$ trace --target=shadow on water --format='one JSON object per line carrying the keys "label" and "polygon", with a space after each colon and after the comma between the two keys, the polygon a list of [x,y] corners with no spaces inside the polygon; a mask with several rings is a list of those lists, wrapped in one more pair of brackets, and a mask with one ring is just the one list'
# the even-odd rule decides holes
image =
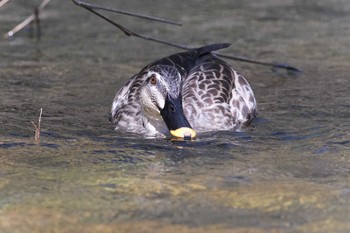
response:
{"label": "shadow on water", "polygon": [[[1,59],[0,68],[0,232],[140,232],[231,232],[350,232],[350,199],[349,114],[349,42],[350,4],[346,1],[286,1],[270,0],[265,2],[243,1],[222,1],[202,4],[192,1],[182,4],[161,1],[124,2],[122,8],[128,10],[142,9],[142,13],[181,20],[185,25],[181,28],[168,27],[124,17],[116,17],[120,23],[128,25],[143,33],[171,39],[176,42],[196,46],[215,42],[230,41],[234,45],[222,52],[269,61],[292,64],[303,69],[303,75],[293,76],[254,65],[228,61],[250,81],[257,97],[259,114],[252,126],[236,132],[228,131],[202,133],[193,141],[177,141],[165,139],[146,139],[138,135],[115,132],[108,120],[108,112],[115,93],[125,81],[147,63],[179,50],[126,37],[69,2],[51,1],[42,17],[42,36],[40,42],[36,42],[24,31],[10,41],[0,40]],[[20,20],[12,14],[24,17],[31,14],[31,2],[13,1],[0,9],[1,34],[7,31]],[[42,128],[40,142],[34,141],[34,129],[30,121],[37,121],[39,108],[43,108]],[[106,1],[106,5],[120,7],[115,1]]]}

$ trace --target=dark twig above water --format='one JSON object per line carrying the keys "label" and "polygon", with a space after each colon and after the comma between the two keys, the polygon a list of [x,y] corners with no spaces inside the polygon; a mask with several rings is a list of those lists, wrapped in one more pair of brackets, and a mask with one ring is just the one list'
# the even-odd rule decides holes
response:
{"label": "dark twig above water", "polygon": [[37,28],[37,38],[40,39],[40,31],[41,33],[40,24],[40,20],[39,16],[41,12],[51,0],[43,0],[40,5],[36,8],[34,9],[34,13],[28,17],[23,21],[8,32],[6,33],[5,37],[11,37],[15,35],[16,33],[20,31],[28,25],[34,21],[35,21]]}
{"label": "dark twig above water", "polygon": [[288,64],[274,63],[264,62],[241,57],[233,56],[222,54],[216,54],[219,56],[224,58],[231,59],[239,61],[244,62],[261,65],[270,67],[274,70],[283,69],[285,69],[287,72],[297,74],[295,73],[300,73],[303,71],[299,69]]}
{"label": "dark twig above water", "polygon": [[[123,14],[127,15],[156,21],[181,26],[181,23],[176,22],[171,20],[164,19],[143,15],[138,14],[124,11],[112,8],[105,7],[97,5],[84,2],[80,0],[72,0],[75,4],[86,9],[96,15],[105,20],[116,27],[124,33],[124,35],[137,37],[146,40],[148,40],[166,45],[182,49],[190,50],[195,48],[187,46],[186,45],[182,45],[164,40],[159,39],[141,34],[131,30],[117,23],[106,16],[96,11],[97,10],[102,10],[117,13]],[[273,70],[283,69],[290,73],[296,74],[302,72],[301,70],[295,67],[291,66],[287,64],[273,63],[266,62],[235,56],[222,54],[218,53],[213,53],[220,57],[233,60],[249,63],[272,67]]]}
{"label": "dark twig above water", "polygon": [[171,24],[179,26],[181,26],[183,25],[179,22],[167,19],[160,18],[151,16],[143,15],[144,14],[135,13],[123,10],[116,9],[93,4],[85,2],[78,0],[71,0],[77,5],[83,7],[87,9],[92,9],[108,11],[110,12],[122,14],[131,16],[145,19],[159,22],[164,23]]}
{"label": "dark twig above water", "polygon": [[91,4],[78,0],[72,0],[75,4],[86,9],[96,15],[105,20],[116,27],[124,33],[124,35],[137,37],[146,40],[148,40],[178,48],[185,49],[190,49],[189,47],[170,42],[143,35],[133,31],[119,24],[107,17],[101,14],[94,9],[109,11],[136,17],[142,18],[146,18],[146,19],[160,22],[170,24],[181,26],[181,23],[165,19],[136,14],[136,13],[127,12],[109,8],[107,8]]}

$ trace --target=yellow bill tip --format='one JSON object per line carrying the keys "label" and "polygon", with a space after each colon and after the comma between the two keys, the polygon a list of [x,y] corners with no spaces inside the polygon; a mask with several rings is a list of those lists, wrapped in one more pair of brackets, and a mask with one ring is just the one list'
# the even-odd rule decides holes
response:
{"label": "yellow bill tip", "polygon": [[187,127],[183,127],[175,130],[170,130],[170,132],[173,137],[182,138],[195,138],[196,134],[196,132],[192,129]]}

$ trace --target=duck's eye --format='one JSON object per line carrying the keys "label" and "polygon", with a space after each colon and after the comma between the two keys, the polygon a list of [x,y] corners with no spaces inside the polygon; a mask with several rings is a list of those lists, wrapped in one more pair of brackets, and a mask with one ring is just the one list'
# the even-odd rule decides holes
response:
{"label": "duck's eye", "polygon": [[150,78],[149,82],[153,85],[156,85],[157,84],[157,80],[155,75],[152,75]]}

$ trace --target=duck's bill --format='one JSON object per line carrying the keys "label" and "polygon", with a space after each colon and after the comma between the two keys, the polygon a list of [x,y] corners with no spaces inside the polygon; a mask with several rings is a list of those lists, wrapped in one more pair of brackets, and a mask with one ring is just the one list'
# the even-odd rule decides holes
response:
{"label": "duck's bill", "polygon": [[174,137],[178,138],[191,139],[195,137],[196,133],[192,128],[185,116],[182,107],[182,101],[181,96],[180,96],[176,98],[172,98],[169,94],[166,99],[164,108],[160,111],[160,113],[169,130],[171,135]]}
{"label": "duck's bill", "polygon": [[177,138],[192,139],[196,137],[196,132],[191,128],[185,127],[181,127],[181,128],[174,130],[170,130],[170,132],[172,136]]}

